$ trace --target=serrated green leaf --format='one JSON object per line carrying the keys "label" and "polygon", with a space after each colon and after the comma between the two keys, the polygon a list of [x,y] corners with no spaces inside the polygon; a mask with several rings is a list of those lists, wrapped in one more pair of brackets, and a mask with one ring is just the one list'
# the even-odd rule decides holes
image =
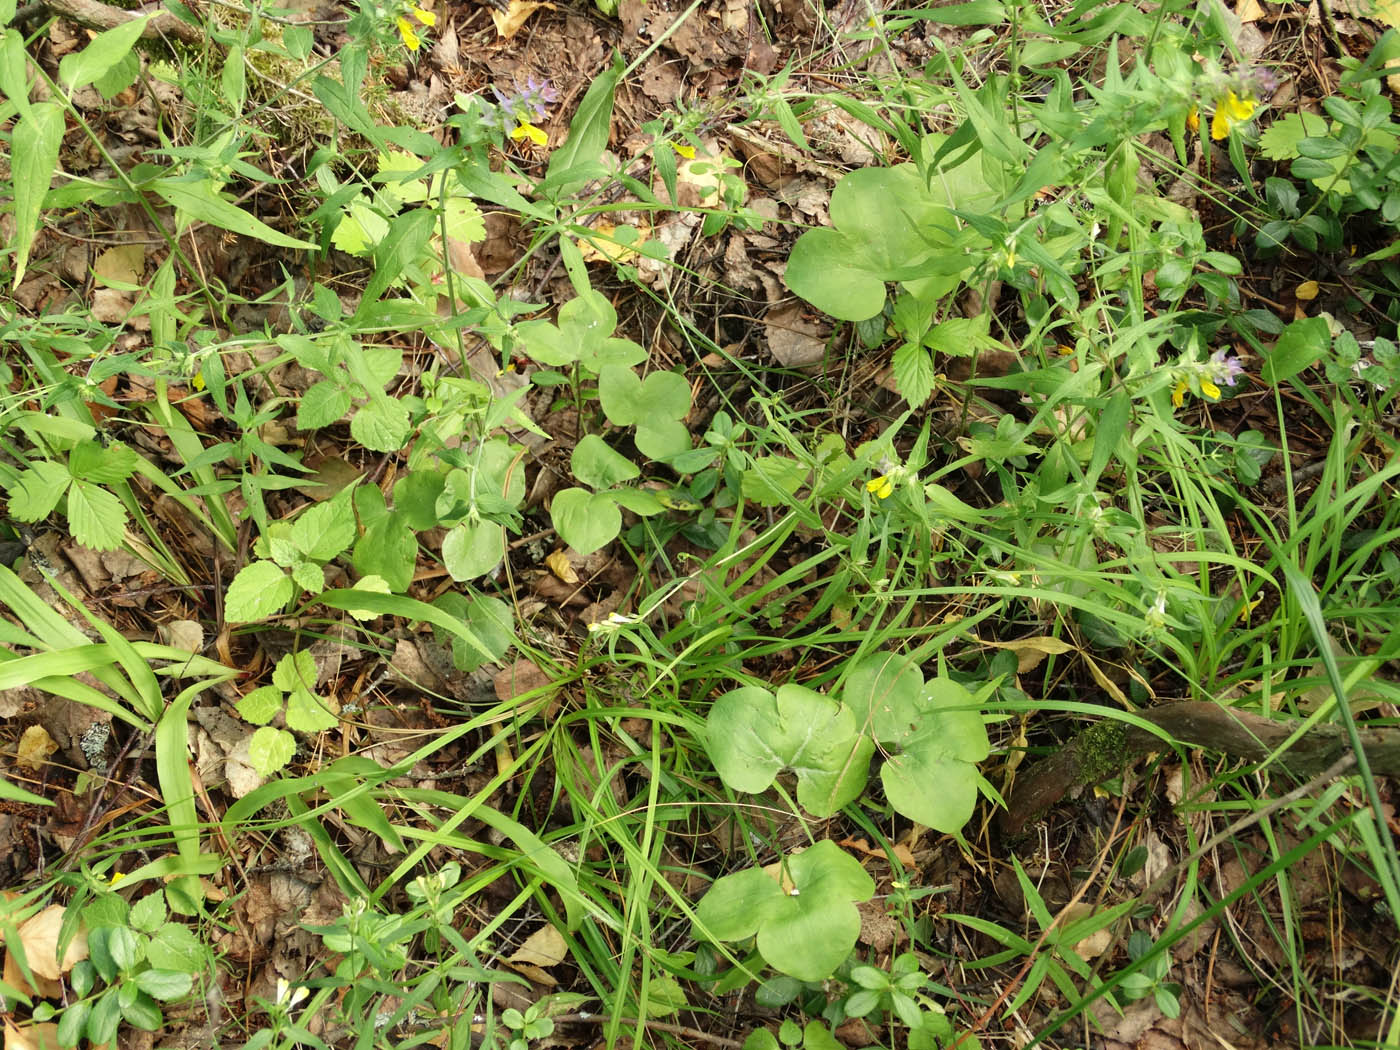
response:
{"label": "serrated green leaf", "polygon": [[331,499],[311,506],[298,515],[292,526],[291,540],[306,557],[319,562],[328,562],[348,549],[355,538],[357,530],[351,502],[353,487],[347,486]]}
{"label": "serrated green leaf", "polygon": [[284,692],[289,693],[299,688],[313,689],[317,683],[318,673],[313,655],[306,648],[283,654],[274,668],[272,679],[273,685]]}
{"label": "serrated green leaf", "polygon": [[125,533],[126,513],[118,497],[90,482],[75,480],[68,489],[66,509],[71,532],[78,542],[95,550],[113,550],[120,547]]}
{"label": "serrated green leaf", "polygon": [[307,688],[297,688],[288,694],[285,720],[288,728],[297,732],[314,733],[333,728],[339,724],[338,714],[331,710],[327,701],[315,695]]}
{"label": "serrated green leaf", "polygon": [[20,474],[8,487],[10,516],[20,521],[35,522],[47,517],[54,509],[66,491],[71,480],[70,474],[63,465],[47,460],[38,460]]}
{"label": "serrated green leaf", "polygon": [[294,755],[296,748],[295,738],[287,731],[270,727],[262,727],[255,732],[249,742],[249,755],[250,765],[260,776],[268,777],[285,767]]}
{"label": "serrated green leaf", "polygon": [[297,428],[304,430],[313,430],[328,426],[341,420],[349,410],[351,403],[351,395],[343,386],[330,380],[323,380],[309,387],[301,397],[296,418]]}
{"label": "serrated green leaf", "polygon": [[1328,122],[1326,118],[1314,112],[1288,113],[1275,121],[1261,133],[1259,141],[1261,151],[1267,159],[1275,161],[1291,160],[1299,156],[1298,145],[1304,138],[1327,135]]}
{"label": "serrated green leaf", "polygon": [[238,713],[244,720],[256,725],[266,725],[282,710],[284,698],[283,691],[272,685],[257,688],[244,695],[235,706]]}
{"label": "serrated green leaf", "polygon": [[385,397],[371,401],[357,412],[351,420],[350,428],[352,437],[370,451],[395,452],[402,450],[408,442],[411,431],[408,409],[399,402]]}
{"label": "serrated green leaf", "polygon": [[904,343],[896,349],[892,356],[891,365],[897,389],[911,407],[917,408],[926,403],[935,389],[936,373],[932,357],[928,351],[921,346],[913,343]]}
{"label": "serrated green leaf", "polygon": [[225,617],[228,622],[240,623],[266,619],[283,610],[292,597],[295,589],[291,578],[272,561],[257,561],[243,567],[230,584],[225,599]]}
{"label": "serrated green leaf", "polygon": [[451,238],[466,243],[473,243],[483,240],[487,234],[484,219],[478,206],[468,198],[457,196],[447,197],[443,207],[447,235]]}

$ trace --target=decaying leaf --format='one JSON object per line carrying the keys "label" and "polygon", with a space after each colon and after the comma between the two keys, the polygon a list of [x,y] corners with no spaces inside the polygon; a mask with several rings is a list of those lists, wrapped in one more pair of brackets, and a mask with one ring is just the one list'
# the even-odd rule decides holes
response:
{"label": "decaying leaf", "polygon": [[520,30],[533,12],[542,7],[548,7],[552,9],[554,5],[533,0],[511,0],[505,13],[492,8],[491,15],[499,37],[503,39],[510,39]]}
{"label": "decaying leaf", "polygon": [[1017,673],[1023,673],[1035,668],[1049,655],[1060,655],[1074,650],[1074,646],[1059,639],[1047,635],[1005,642],[989,641],[983,644],[1016,652],[1018,660]]}
{"label": "decaying leaf", "polygon": [[556,965],[567,957],[567,946],[561,934],[553,925],[546,924],[529,936],[524,943],[507,961],[513,964],[522,963],[545,967]]}
{"label": "decaying leaf", "polygon": [[58,745],[43,726],[36,724],[28,727],[21,736],[17,746],[16,765],[30,771],[38,771],[58,749]]}
{"label": "decaying leaf", "polygon": [[558,550],[546,556],[545,561],[546,565],[557,578],[567,584],[575,584],[579,582],[579,576],[573,567],[566,550]]}
{"label": "decaying leaf", "polygon": [[61,960],[57,955],[60,932],[66,909],[56,904],[43,909],[20,926],[18,933],[29,966],[36,975],[51,980],[57,980],[78,962],[88,957],[86,933],[80,929],[69,942]]}

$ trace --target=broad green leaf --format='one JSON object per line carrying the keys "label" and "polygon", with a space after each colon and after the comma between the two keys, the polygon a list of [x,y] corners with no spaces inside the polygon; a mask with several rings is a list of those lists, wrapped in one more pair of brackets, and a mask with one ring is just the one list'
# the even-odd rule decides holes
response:
{"label": "broad green leaf", "polygon": [[289,693],[287,698],[286,723],[288,728],[297,732],[314,733],[333,728],[340,723],[337,713],[331,710],[326,701],[305,688],[298,688]]}
{"label": "broad green leaf", "polygon": [[266,725],[282,710],[284,698],[283,691],[275,686],[269,685],[257,688],[244,695],[235,706],[238,713],[244,720],[257,725]]}
{"label": "broad green leaf", "polygon": [[644,421],[637,424],[634,440],[639,452],[656,461],[667,461],[691,451],[692,447],[689,430],[684,423],[677,420],[660,419],[656,421]]}
{"label": "broad green leaf", "polygon": [[475,579],[491,571],[501,562],[505,552],[503,527],[499,523],[484,520],[474,523],[464,522],[451,529],[443,540],[442,549],[443,563],[455,581],[462,582]]}
{"label": "broad green leaf", "polygon": [[1331,346],[1330,333],[1326,319],[1319,317],[1308,317],[1293,321],[1284,330],[1272,351],[1268,353],[1262,369],[1262,377],[1268,382],[1276,384],[1284,382],[1317,361]]}
{"label": "broad green leaf", "polygon": [[153,935],[147,947],[147,957],[152,966],[158,969],[194,974],[206,971],[212,962],[208,951],[184,924],[172,922],[164,925]]}
{"label": "broad green leaf", "polygon": [[419,259],[433,234],[433,213],[426,209],[413,209],[392,219],[387,233],[374,249],[375,270],[363,294],[360,311],[374,303],[391,287],[403,281],[403,273]]}
{"label": "broad green leaf", "polygon": [[47,517],[54,509],[67,490],[71,477],[64,465],[47,460],[38,460],[19,474],[9,488],[9,513],[15,519],[26,522],[35,522]]}
{"label": "broad green leaf", "polygon": [[398,452],[406,446],[411,433],[411,425],[408,410],[402,403],[385,396],[371,401],[359,410],[351,420],[350,429],[352,437],[367,449],[379,452]]}
{"label": "broad green leaf", "polygon": [[384,516],[368,526],[353,548],[352,563],[356,571],[363,576],[378,576],[387,582],[392,592],[403,593],[409,588],[415,570],[418,548],[416,536],[396,511]]}
{"label": "broad green leaf", "polygon": [[757,933],[757,946],[764,960],[775,969],[805,981],[820,981],[830,977],[849,955],[860,933],[860,916],[855,903],[871,899],[876,884],[856,860],[826,839],[786,859],[783,886],[763,870],[749,869],[719,879],[697,906],[697,927],[720,940],[742,940]]}
{"label": "broad green leaf", "polygon": [[297,428],[304,430],[313,430],[328,426],[339,421],[349,410],[351,403],[350,392],[341,385],[331,380],[323,380],[312,385],[301,397],[296,418]]}
{"label": "broad green leaf", "polygon": [[595,375],[606,365],[634,366],[646,360],[646,351],[637,344],[628,340],[611,338],[617,323],[616,313],[607,298],[600,293],[590,290],[559,307],[557,325],[544,320],[526,321],[516,327],[528,355],[543,365],[562,367],[578,362]]}
{"label": "broad green leaf", "polygon": [[74,480],[68,490],[66,510],[70,528],[74,537],[79,543],[97,550],[113,550],[120,547],[125,534],[126,512],[117,496],[90,482]]}
{"label": "broad green leaf", "polygon": [[581,482],[595,489],[606,489],[639,476],[640,470],[632,461],[614,450],[597,434],[590,433],[579,441],[571,456],[571,468],[575,478]]}
{"label": "broad green leaf", "polygon": [[378,172],[374,180],[380,185],[380,193],[389,198],[396,204],[420,203],[428,199],[429,192],[426,180],[409,178],[423,167],[423,160],[402,150],[381,151],[378,156]]}
{"label": "broad green leaf", "polygon": [[[28,59],[26,54],[22,35],[15,28],[7,28],[0,35],[0,92],[23,114],[29,111]],[[0,25],[9,25],[15,11],[15,0],[0,0]]]}
{"label": "broad green leaf", "polygon": [[841,697],[888,756],[880,772],[887,799],[903,815],[947,834],[958,834],[972,814],[977,798],[978,773],[976,765],[991,753],[986,730],[972,694],[951,679],[937,678],[925,683],[917,665],[906,656],[878,652],[861,660],[848,676]]}
{"label": "broad green leaf", "polygon": [[362,195],[352,200],[342,214],[331,236],[332,246],[353,255],[367,257],[389,232],[389,222],[375,210],[366,198]]}
{"label": "broad green leaf", "polygon": [[14,202],[15,231],[14,236],[14,288],[19,285],[25,274],[29,255],[39,222],[44,198],[58,164],[58,157],[65,127],[64,109],[52,101],[32,104],[15,124],[12,132],[10,157]]}
{"label": "broad green leaf", "polygon": [[355,538],[357,530],[351,503],[352,487],[348,486],[331,499],[311,506],[301,513],[292,525],[291,540],[306,557],[319,562],[327,562],[347,550]]}
{"label": "broad green leaf", "polygon": [[553,524],[562,539],[580,554],[586,555],[603,547],[617,536],[621,529],[621,514],[615,502],[605,493],[592,493],[576,487],[559,491],[553,498],[550,510]]}
{"label": "broad green leaf", "polygon": [[463,638],[451,635],[454,668],[460,671],[472,671],[489,662],[499,662],[516,641],[512,609],[505,602],[489,596],[477,595],[469,598],[454,591],[450,591],[438,597],[434,605],[460,620],[478,642],[477,646],[467,644]]}
{"label": "broad green leaf", "polygon": [[282,656],[274,667],[272,683],[275,687],[287,693],[299,688],[311,689],[316,685],[318,674],[314,657],[309,651],[302,649]]}
{"label": "broad green leaf", "polygon": [[232,232],[257,239],[273,246],[292,248],[315,249],[315,244],[286,235],[272,228],[219,195],[213,182],[206,178],[195,180],[184,178],[166,177],[154,181],[151,188],[168,203],[189,218]]}
{"label": "broad green leaf", "polygon": [[871,750],[861,738],[854,715],[848,708],[805,687],[786,683],[774,693],[761,687],[745,687],[723,694],[713,706],[706,722],[706,748],[724,784],[735,790],[754,793],[766,790],[780,771],[790,767],[797,775],[799,802],[817,817],[829,816],[858,796],[864,786]]}
{"label": "broad green leaf", "polygon": [[402,515],[406,523],[414,529],[425,530],[438,526],[437,500],[442,496],[445,486],[444,476],[436,470],[416,470],[401,478],[395,483],[393,491],[395,510]]}
{"label": "broad green leaf", "polygon": [[255,731],[248,746],[250,765],[260,776],[268,777],[285,767],[294,755],[296,748],[295,738],[287,731],[264,726]]}
{"label": "broad green leaf", "polygon": [[474,202],[467,198],[459,196],[449,196],[442,206],[446,230],[448,237],[467,243],[473,243],[483,240],[486,235],[485,223],[481,211]]}
{"label": "broad green leaf", "polygon": [[886,299],[885,283],[928,277],[930,255],[948,250],[958,230],[950,211],[937,203],[911,163],[888,168],[863,168],[846,175],[833,191],[829,209],[833,227],[806,231],[793,246],[784,279],[790,289],[834,318],[861,322],[879,313]]}
{"label": "broad green leaf", "polygon": [[162,1001],[173,1001],[181,998],[188,994],[192,986],[192,979],[189,974],[171,970],[155,969],[140,970],[134,977],[134,982],[139,989],[154,999]]}
{"label": "broad green leaf", "polygon": [[104,446],[95,441],[84,441],[76,445],[69,453],[69,471],[74,477],[100,484],[113,484],[126,480],[135,471],[138,461],[138,454],[124,443],[115,442],[109,446]]}
{"label": "broad green leaf", "polygon": [[786,505],[798,489],[809,480],[811,472],[806,464],[788,457],[770,455],[755,458],[751,467],[743,472],[741,483],[741,492],[745,499],[751,500],[765,507]]}
{"label": "broad green leaf", "polygon": [[921,345],[906,342],[897,348],[892,357],[891,364],[897,389],[911,407],[919,407],[925,404],[935,389],[936,372],[931,354]]}
{"label": "broad green leaf", "polygon": [[[599,162],[608,144],[615,89],[624,68],[622,56],[617,54],[611,67],[593,80],[574,115],[567,138],[551,153],[546,175],[557,180],[560,174],[583,164]],[[564,197],[586,181],[586,177],[580,180],[556,183],[554,190],[558,197]]]}
{"label": "broad green leaf", "polygon": [[66,84],[71,92],[92,83],[113,67],[130,53],[145,29],[150,16],[141,16],[98,34],[88,44],[82,51],[71,53],[62,58],[59,65],[59,79]]}
{"label": "broad green leaf", "polygon": [[230,583],[224,602],[225,617],[228,622],[239,623],[262,620],[281,612],[293,596],[294,584],[290,577],[271,561],[256,561],[244,567]]}
{"label": "broad green leaf", "polygon": [[619,426],[630,426],[659,419],[681,420],[690,412],[691,403],[689,383],[679,374],[666,371],[653,372],[643,380],[630,368],[610,364],[599,372],[599,398],[605,414],[612,423]]}

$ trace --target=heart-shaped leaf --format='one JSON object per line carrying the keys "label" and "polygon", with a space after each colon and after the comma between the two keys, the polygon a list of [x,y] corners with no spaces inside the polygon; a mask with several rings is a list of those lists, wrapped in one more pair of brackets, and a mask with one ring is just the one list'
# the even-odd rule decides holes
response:
{"label": "heart-shaped leaf", "polygon": [[598,434],[588,434],[578,442],[571,456],[571,469],[576,479],[592,488],[601,490],[638,477],[640,473],[639,468],[630,460],[613,449]]}
{"label": "heart-shaped leaf", "polygon": [[475,579],[493,570],[504,556],[504,533],[501,525],[491,521],[479,521],[459,524],[449,531],[443,542],[442,549],[443,562],[454,579],[460,582]]}
{"label": "heart-shaped leaf", "polygon": [[673,372],[657,371],[642,379],[630,368],[610,365],[602,369],[599,376],[599,397],[604,413],[617,426],[631,426],[647,421],[684,419],[691,407],[690,386],[683,376]]}
{"label": "heart-shaped leaf", "polygon": [[605,493],[591,493],[583,489],[571,488],[556,493],[551,503],[551,516],[554,526],[560,537],[580,554],[588,554],[601,548],[617,536],[621,529],[621,514],[615,502]]}
{"label": "heart-shaped leaf", "polygon": [[798,777],[798,801],[815,816],[827,817],[858,796],[866,780],[871,749],[868,740],[862,738],[851,710],[829,698],[800,685],[785,684],[774,693],[757,685],[729,691],[715,702],[707,719],[706,748],[722,780],[732,789],[752,793],[766,790],[780,771],[791,767]]}
{"label": "heart-shaped leaf", "polygon": [[941,676],[926,683],[917,665],[907,657],[895,654],[877,654],[864,658],[849,674],[841,696],[861,724],[890,754],[880,772],[887,799],[896,810],[911,819],[948,834],[958,834],[972,815],[978,792],[977,764],[989,755],[990,745],[975,697],[959,684]]}
{"label": "heart-shaped leaf", "polygon": [[608,364],[631,366],[646,360],[646,351],[633,341],[611,338],[617,323],[617,314],[605,296],[592,290],[564,304],[558,311],[558,325],[542,320],[524,322],[516,328],[529,356],[542,364],[552,367],[563,367],[577,362],[595,374]]}
{"label": "heart-shaped leaf", "polygon": [[801,980],[819,981],[829,977],[850,954],[860,932],[860,917],[854,903],[868,900],[874,893],[875,883],[856,860],[827,839],[787,859],[782,883],[762,869],[748,869],[719,879],[697,905],[697,927],[718,940],[743,940],[756,934],[759,953],[771,967]]}

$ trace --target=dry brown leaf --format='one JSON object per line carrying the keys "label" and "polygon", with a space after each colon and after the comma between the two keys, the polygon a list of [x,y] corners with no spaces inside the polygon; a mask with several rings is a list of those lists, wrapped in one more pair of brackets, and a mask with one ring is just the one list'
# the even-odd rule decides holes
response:
{"label": "dry brown leaf", "polygon": [[532,0],[511,0],[505,13],[495,9],[490,10],[499,38],[510,39],[519,31],[534,11],[542,7],[553,9],[555,5]]}
{"label": "dry brown leaf", "polygon": [[556,965],[567,957],[567,945],[562,936],[554,926],[546,924],[529,936],[524,943],[507,961],[512,964],[524,963],[545,967]]}
{"label": "dry brown leaf", "polygon": [[566,551],[558,550],[546,556],[545,563],[550,570],[558,579],[567,584],[575,584],[579,583],[579,577],[572,565]]}
{"label": "dry brown leaf", "polygon": [[163,643],[186,652],[199,653],[204,647],[204,629],[197,621],[180,619],[159,626],[159,630]]}
{"label": "dry brown leaf", "polygon": [[1264,17],[1265,11],[1261,4],[1256,0],[1238,0],[1236,7],[1236,15],[1242,23],[1249,23]]}
{"label": "dry brown leaf", "polygon": [[21,1028],[9,1018],[4,1019],[4,1050],[60,1050],[57,1035],[57,1025],[53,1023],[32,1024]]}
{"label": "dry brown leaf", "polygon": [[57,951],[60,932],[66,908],[56,904],[47,907],[21,925],[18,932],[26,959],[35,975],[56,981],[78,962],[88,957],[86,933],[80,928],[68,944],[62,960],[58,960]]}
{"label": "dry brown leaf", "polygon": [[34,973],[34,985],[30,983],[25,977],[19,966],[14,953],[6,952],[0,978],[7,984],[32,998],[49,999],[58,999],[62,994],[62,982],[45,978]]}
{"label": "dry brown leaf", "polygon": [[1086,653],[1081,653],[1082,657],[1088,666],[1097,683],[1118,702],[1126,707],[1130,705],[1128,699],[1121,689],[1102,671],[1094,660]]}
{"label": "dry brown leaf", "polygon": [[1310,301],[1316,299],[1319,293],[1319,285],[1317,281],[1313,280],[1309,280],[1299,284],[1295,290],[1295,298],[1300,301]]}
{"label": "dry brown leaf", "polygon": [[93,275],[100,284],[111,286],[135,286],[141,284],[145,266],[145,252],[142,244],[128,244],[111,248],[101,253],[93,263]]}
{"label": "dry brown leaf", "polygon": [[1060,655],[1074,650],[1074,646],[1059,639],[1047,635],[1005,642],[989,641],[984,644],[991,646],[1016,652],[1018,660],[1017,673],[1023,673],[1035,668],[1049,655]]}
{"label": "dry brown leaf", "polygon": [[16,766],[32,771],[38,771],[59,748],[57,744],[43,726],[35,724],[28,727],[21,736],[17,746]]}
{"label": "dry brown leaf", "polygon": [[648,225],[630,227],[636,231],[635,239],[629,244],[625,244],[616,239],[618,227],[611,222],[599,221],[589,228],[598,236],[582,240],[578,247],[585,262],[597,262],[604,261],[620,264],[629,262],[637,256],[635,246],[647,240],[651,231]]}
{"label": "dry brown leaf", "polygon": [[[839,846],[857,851],[866,855],[885,859],[889,858],[886,850],[874,847],[865,839],[846,838],[838,842]],[[917,863],[913,854],[909,847],[903,843],[894,843],[893,848],[894,856],[905,869],[917,870]]]}
{"label": "dry brown leaf", "polygon": [[549,687],[552,681],[547,674],[531,661],[523,658],[517,660],[496,675],[493,682],[497,698],[503,702],[508,702],[526,694]]}

